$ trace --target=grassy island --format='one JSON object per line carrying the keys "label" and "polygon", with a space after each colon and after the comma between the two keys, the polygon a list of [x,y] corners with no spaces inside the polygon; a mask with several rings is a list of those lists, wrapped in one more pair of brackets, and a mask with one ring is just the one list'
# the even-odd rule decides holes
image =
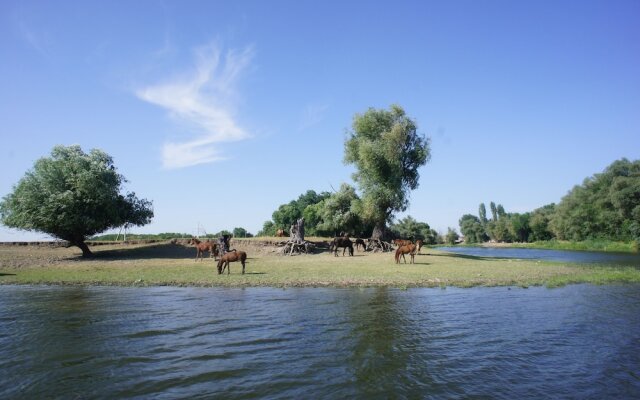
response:
{"label": "grassy island", "polygon": [[231,263],[231,275],[218,275],[214,261],[208,258],[201,261],[194,261],[195,249],[181,244],[163,243],[95,246],[96,257],[84,260],[77,249],[45,246],[0,246],[0,284],[108,285],[133,286],[154,286],[158,285],[187,286],[245,287],[258,286],[283,287],[360,287],[387,286],[404,288],[415,287],[533,286],[542,285],[553,287],[576,283],[608,284],[613,283],[640,283],[640,268],[543,262],[527,260],[509,260],[458,255],[425,248],[417,257],[415,264],[395,264],[391,253],[368,253],[357,251],[353,257],[336,257],[326,251],[310,255],[284,256],[277,254],[275,245],[257,240],[245,240],[232,246],[248,252],[247,273],[242,276],[240,263]]}

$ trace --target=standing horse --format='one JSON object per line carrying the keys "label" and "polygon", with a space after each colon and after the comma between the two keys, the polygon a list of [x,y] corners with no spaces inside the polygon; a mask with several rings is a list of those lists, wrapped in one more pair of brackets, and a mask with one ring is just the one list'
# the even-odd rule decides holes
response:
{"label": "standing horse", "polygon": [[412,244],[412,241],[410,240],[398,239],[394,239],[393,242],[395,245],[399,247],[407,245]]}
{"label": "standing horse", "polygon": [[362,250],[365,251],[366,249],[366,245],[363,239],[358,238],[355,242],[355,248],[358,249],[359,249],[360,246],[362,246]]}
{"label": "standing horse", "polygon": [[416,243],[417,249],[417,253],[420,254],[421,247],[422,247],[424,243],[423,240],[417,239],[415,245]]}
{"label": "standing horse", "polygon": [[329,247],[330,251],[334,251],[334,255],[337,257],[338,256],[337,252],[339,247],[343,247],[343,257],[346,250],[349,249],[349,256],[353,256],[354,251],[353,244],[349,238],[350,237],[335,237]]}
{"label": "standing horse", "polygon": [[395,257],[396,264],[400,263],[399,259],[401,255],[403,259],[405,264],[406,264],[406,258],[403,256],[406,254],[410,254],[410,263],[413,264],[416,251],[417,248],[415,244],[410,244],[402,246],[401,246],[396,250]]}
{"label": "standing horse", "polygon": [[230,274],[230,268],[229,264],[232,262],[240,261],[242,265],[242,274],[246,273],[245,272],[245,265],[247,254],[243,251],[233,250],[221,256],[217,264],[218,274],[222,274],[226,267],[228,275]]}
{"label": "standing horse", "polygon": [[202,259],[204,252],[209,251],[209,259],[217,255],[217,247],[215,243],[208,240],[204,242],[202,242],[196,238],[191,238],[189,244],[195,245],[196,251],[196,262],[199,258]]}

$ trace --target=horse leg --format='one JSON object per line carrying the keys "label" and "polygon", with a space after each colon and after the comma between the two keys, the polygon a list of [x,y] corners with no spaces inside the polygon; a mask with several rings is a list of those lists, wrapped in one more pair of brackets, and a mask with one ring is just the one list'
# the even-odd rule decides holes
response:
{"label": "horse leg", "polygon": [[245,272],[245,260],[243,260],[241,261],[242,265],[242,273],[244,276]]}
{"label": "horse leg", "polygon": [[228,276],[230,273],[230,261],[227,261],[226,263],[227,271]]}

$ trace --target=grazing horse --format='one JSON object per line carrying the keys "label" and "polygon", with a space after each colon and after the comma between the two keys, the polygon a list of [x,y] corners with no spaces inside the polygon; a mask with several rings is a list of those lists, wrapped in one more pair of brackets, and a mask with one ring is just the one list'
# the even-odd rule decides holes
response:
{"label": "grazing horse", "polygon": [[276,237],[283,237],[287,236],[285,231],[282,229],[278,229],[276,232]]}
{"label": "grazing horse", "polygon": [[217,246],[215,243],[208,240],[204,242],[202,242],[196,238],[191,238],[188,244],[194,244],[197,251],[196,254],[196,262],[199,258],[202,259],[204,252],[209,252],[209,259],[217,255]]}
{"label": "grazing horse", "polygon": [[422,247],[424,243],[423,240],[417,239],[415,245],[416,243],[417,249],[417,253],[420,254],[421,247]]}
{"label": "grazing horse", "polygon": [[356,250],[357,248],[358,250],[361,245],[363,251],[366,250],[366,245],[363,239],[358,238],[355,242],[355,246]]}
{"label": "grazing horse", "polygon": [[218,274],[222,274],[226,267],[228,275],[230,274],[230,268],[229,264],[232,262],[240,261],[242,265],[242,274],[246,273],[245,272],[245,265],[247,254],[243,251],[233,250],[221,256],[217,264]]}
{"label": "grazing horse", "polygon": [[338,256],[337,252],[339,247],[343,247],[343,257],[346,250],[349,249],[349,256],[353,256],[354,249],[353,248],[353,244],[349,238],[350,237],[335,237],[329,247],[330,251],[333,250],[336,257]]}
{"label": "grazing horse", "polygon": [[417,248],[415,244],[410,244],[402,246],[401,246],[396,250],[395,257],[396,264],[400,263],[399,259],[401,255],[403,259],[405,264],[406,264],[406,258],[403,256],[406,254],[410,254],[410,263],[413,264],[416,251]]}
{"label": "grazing horse", "polygon": [[399,247],[407,245],[412,244],[412,242],[411,240],[395,239],[394,238],[393,242],[395,245]]}

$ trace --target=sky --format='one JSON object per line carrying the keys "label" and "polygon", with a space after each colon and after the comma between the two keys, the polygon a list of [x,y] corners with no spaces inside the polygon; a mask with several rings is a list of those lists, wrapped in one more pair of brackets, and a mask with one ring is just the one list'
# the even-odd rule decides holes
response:
{"label": "sky", "polygon": [[[480,203],[502,204],[507,212],[526,212],[561,200],[574,186],[621,158],[640,160],[640,4],[637,0],[571,1],[142,1],[1,1],[0,8],[0,196],[5,197],[39,158],[48,156],[53,146],[79,144],[86,151],[98,147],[112,156],[118,171],[128,179],[123,189],[153,201],[155,216],[151,224],[131,230],[136,233],[181,232],[195,234],[242,227],[255,234],[279,207],[309,190],[332,192],[343,182],[353,184],[354,167],[343,163],[345,139],[356,114],[398,103],[417,124],[419,133],[430,138],[431,160],[420,169],[420,186],[410,194],[410,207],[397,218],[409,215],[439,231],[456,228],[462,214],[477,214]],[[0,241],[41,240],[49,236],[0,227]]]}

